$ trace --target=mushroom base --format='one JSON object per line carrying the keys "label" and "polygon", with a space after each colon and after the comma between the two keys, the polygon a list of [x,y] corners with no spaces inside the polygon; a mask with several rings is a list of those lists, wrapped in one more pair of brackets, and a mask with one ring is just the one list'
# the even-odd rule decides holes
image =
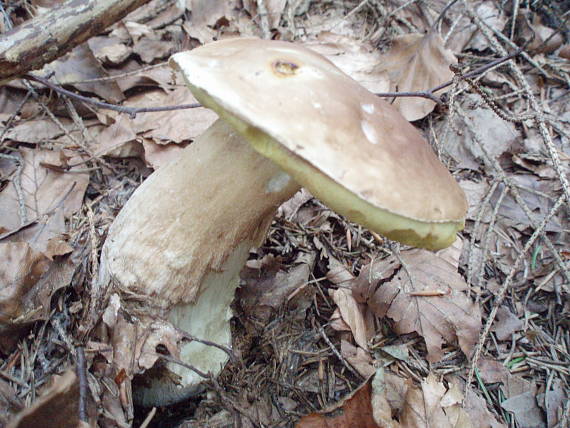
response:
{"label": "mushroom base", "polygon": [[[201,289],[201,293],[194,304],[179,304],[173,307],[168,316],[168,321],[189,335],[198,339],[205,339],[231,349],[232,341],[230,327],[231,311],[230,306],[239,283],[239,273],[246,261],[250,250],[256,244],[250,240],[239,244],[223,265],[220,272],[211,272],[205,276]],[[139,382],[133,393],[134,400],[142,406],[161,406],[170,405],[197,394],[203,390],[200,384],[204,379],[193,370],[178,364],[168,362],[157,367],[145,381]],[[230,358],[227,353],[216,347],[203,344],[197,341],[180,344],[178,359],[205,373],[218,374]]]}

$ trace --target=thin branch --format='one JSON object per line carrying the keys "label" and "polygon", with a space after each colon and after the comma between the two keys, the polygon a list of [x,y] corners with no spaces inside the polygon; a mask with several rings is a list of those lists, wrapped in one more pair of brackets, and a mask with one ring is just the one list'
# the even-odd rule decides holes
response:
{"label": "thin branch", "polygon": [[[120,106],[94,100],[90,98],[72,92],[52,83],[46,78],[31,74],[27,74],[23,76],[26,79],[38,82],[58,93],[78,100],[102,109],[106,109],[128,114],[132,119],[139,113],[170,111],[203,107],[198,103],[178,105],[174,106],[139,108]],[[437,104],[443,104],[443,101],[434,93],[443,89],[453,84],[452,80],[431,89],[425,91],[411,92],[394,92],[376,93],[377,96],[382,97],[394,98],[399,97],[418,97],[430,99]],[[522,47],[514,52],[490,62],[460,77],[464,79],[479,75],[487,70],[511,59],[517,56],[522,52]]]}
{"label": "thin branch", "polygon": [[94,100],[90,98],[72,92],[52,83],[47,79],[31,74],[27,74],[23,76],[26,79],[35,81],[40,83],[60,94],[65,95],[83,102],[89,104],[93,105],[98,108],[112,110],[128,114],[132,119],[139,113],[169,111],[185,109],[191,109],[201,107],[201,104],[197,103],[173,106],[157,107],[139,108],[120,106]]}
{"label": "thin branch", "polygon": [[88,422],[87,409],[87,404],[88,384],[86,370],[86,362],[84,349],[81,345],[76,349],[77,367],[77,373],[79,381],[79,419],[84,422]]}
{"label": "thin branch", "polygon": [[[443,104],[443,101],[436,95],[434,93],[450,86],[453,84],[453,79],[426,91],[408,92],[392,92],[376,93],[377,96],[390,98],[405,97],[417,97],[426,98],[431,100],[438,104]],[[470,72],[460,76],[461,81],[481,74],[488,70],[509,60],[521,54],[524,49],[520,48],[510,54],[492,61]]]}

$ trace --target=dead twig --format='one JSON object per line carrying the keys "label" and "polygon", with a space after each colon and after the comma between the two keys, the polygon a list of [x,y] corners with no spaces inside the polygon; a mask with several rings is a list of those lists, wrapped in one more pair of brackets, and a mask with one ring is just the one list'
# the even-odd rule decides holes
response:
{"label": "dead twig", "polygon": [[84,422],[88,422],[87,409],[87,400],[88,388],[86,368],[86,362],[84,350],[83,346],[79,346],[76,350],[76,363],[77,367],[76,369],[79,381],[79,419]]}
{"label": "dead twig", "polygon": [[[430,99],[438,104],[444,104],[442,100],[435,93],[450,86],[454,83],[453,79],[449,81],[425,91],[409,92],[392,92],[376,93],[375,95],[388,98],[407,97],[418,97]],[[522,53],[522,47],[511,53],[492,61],[470,72],[460,76],[460,80],[466,80],[479,75],[487,71],[492,68],[502,64],[514,58]]]}
{"label": "dead twig", "polygon": [[185,109],[190,109],[202,107],[200,103],[186,104],[174,106],[156,107],[149,107],[139,108],[120,106],[94,100],[90,98],[72,92],[52,83],[48,79],[30,74],[26,74],[23,78],[41,83],[47,87],[58,93],[78,100],[85,103],[90,104],[98,108],[111,110],[127,114],[132,118],[136,117],[137,114],[142,113],[154,112],[171,111]]}

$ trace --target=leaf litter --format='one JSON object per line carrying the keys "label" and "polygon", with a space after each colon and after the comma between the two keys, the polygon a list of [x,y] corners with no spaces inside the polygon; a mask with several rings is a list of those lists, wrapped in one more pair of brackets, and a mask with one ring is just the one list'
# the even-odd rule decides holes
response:
{"label": "leaf litter", "polygon": [[[160,106],[195,102],[180,80],[162,63],[170,53],[224,37],[251,35],[296,40],[322,53],[359,82],[375,92],[428,90],[455,77],[448,65],[456,64],[464,73],[502,55],[498,45],[511,50],[524,45],[526,58],[447,88],[442,108],[423,98],[400,98],[394,102],[409,119],[417,122],[468,194],[469,212],[460,245],[438,254],[395,246],[342,219],[304,191],[282,206],[263,247],[252,251],[234,307],[234,351],[240,361],[228,365],[206,394],[190,402],[152,412],[150,426],[251,426],[270,425],[349,426],[348,419],[364,426],[484,426],[564,426],[568,421],[568,284],[567,204],[541,226],[567,187],[570,135],[566,118],[568,67],[562,62],[567,48],[560,20],[562,2],[513,9],[490,1],[458,2],[433,26],[447,3],[441,1],[413,2],[223,2],[194,1],[187,3],[154,0],[50,66],[58,82],[91,97],[131,106]],[[0,92],[1,147],[0,174],[2,361],[2,427],[24,418],[22,398],[32,405],[24,417],[42,418],[42,397],[54,397],[51,405],[72,421],[77,395],[66,406],[57,401],[59,392],[45,387],[54,376],[75,365],[76,344],[85,343],[90,393],[86,403],[96,403],[99,427],[140,426],[150,409],[132,408],[129,399],[129,355],[153,351],[155,342],[111,342],[104,328],[91,330],[89,306],[100,304],[92,286],[97,270],[97,253],[116,213],[151,169],[163,166],[207,127],[215,117],[205,109],[139,115],[133,120],[113,112],[71,106],[34,83],[40,98],[26,96],[28,89],[16,80]],[[108,328],[130,315],[111,305],[103,318]],[[481,336],[481,326],[495,307],[499,310],[489,336]],[[169,329],[160,323],[140,325],[142,338],[152,329]],[[123,353],[123,370],[116,372],[111,364],[116,353]],[[524,245],[535,230],[541,237],[525,255]],[[176,333],[161,344],[176,356]],[[511,285],[503,302],[496,298],[505,284]],[[547,134],[531,114],[542,113]],[[19,20],[29,12],[11,13],[5,16]],[[472,384],[464,383],[475,368],[477,376]],[[529,93],[518,73],[522,70],[530,89]],[[150,368],[155,358],[138,360]],[[523,254],[522,268],[512,269]],[[539,94],[539,111],[531,102]]]}

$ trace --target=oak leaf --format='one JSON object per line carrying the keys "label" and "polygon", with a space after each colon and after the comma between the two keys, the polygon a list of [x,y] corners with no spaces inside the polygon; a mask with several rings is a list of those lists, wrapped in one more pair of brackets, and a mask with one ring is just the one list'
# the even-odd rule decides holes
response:
{"label": "oak leaf", "polygon": [[[386,71],[390,77],[392,91],[407,92],[426,91],[452,79],[453,75],[449,67],[458,61],[451,51],[445,48],[442,38],[436,33],[432,32],[425,35],[417,34],[408,34],[395,38],[389,52],[382,57],[377,71]],[[394,103],[407,120],[414,121],[423,118],[433,110],[436,104],[431,99],[416,97],[398,97]]]}
{"label": "oak leaf", "polygon": [[[449,261],[429,251],[417,249],[402,252],[399,259],[394,256],[370,264],[363,268],[353,288],[367,303],[376,315],[380,317],[387,316],[393,320],[395,329],[398,334],[416,332],[425,339],[428,352],[428,360],[433,363],[443,357],[442,344],[458,342],[459,347],[469,357],[478,338],[481,322],[480,308],[464,293],[468,287],[463,278]],[[394,274],[386,280],[386,272]]]}

